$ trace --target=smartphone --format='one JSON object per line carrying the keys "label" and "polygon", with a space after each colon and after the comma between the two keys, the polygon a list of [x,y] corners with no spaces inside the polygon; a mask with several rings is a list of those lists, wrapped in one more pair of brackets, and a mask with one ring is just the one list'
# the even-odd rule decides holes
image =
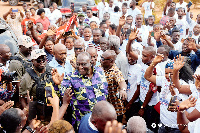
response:
{"label": "smartphone", "polygon": [[29,103],[29,111],[28,120],[32,120],[32,119],[36,118],[37,112],[37,101],[33,101]]}
{"label": "smartphone", "polygon": [[177,98],[177,96],[172,96],[169,104],[168,107],[168,109],[170,105],[171,107],[173,102],[174,104]]}
{"label": "smartphone", "polygon": [[192,4],[192,2],[190,1],[187,6],[189,7],[187,8],[190,8]]}
{"label": "smartphone", "polygon": [[67,31],[69,32],[65,32],[63,36],[66,37],[73,34],[72,33],[71,31]]}
{"label": "smartphone", "polygon": [[71,2],[71,10],[75,11],[74,10],[74,4],[75,3]]}
{"label": "smartphone", "polygon": [[154,32],[152,30],[151,35],[153,38],[154,36]]}
{"label": "smartphone", "polygon": [[18,12],[18,9],[12,9],[12,12]]}
{"label": "smartphone", "polygon": [[48,97],[52,97],[53,99],[53,95],[52,88],[51,86],[46,86],[45,88],[45,92],[46,102],[49,106],[50,104],[50,100],[49,102]]}

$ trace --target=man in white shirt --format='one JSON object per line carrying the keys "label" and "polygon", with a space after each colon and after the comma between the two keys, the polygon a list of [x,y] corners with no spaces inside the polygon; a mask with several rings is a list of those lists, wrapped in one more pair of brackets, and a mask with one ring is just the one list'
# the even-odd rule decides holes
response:
{"label": "man in white shirt", "polygon": [[[62,16],[61,12],[57,9],[56,10],[53,6],[54,2],[52,5],[52,6],[49,7],[50,11],[50,14],[46,17],[48,17],[51,25],[56,25],[56,23],[58,20],[59,19],[63,18],[62,17]],[[56,2],[55,4],[57,5]]]}
{"label": "man in white shirt", "polygon": [[121,17],[119,13],[118,14],[119,10],[119,8],[120,7],[116,6],[115,5],[114,12],[113,14],[112,12],[110,17],[111,23],[115,24],[117,27],[119,24],[119,18]]}
{"label": "man in white shirt", "polygon": [[138,14],[136,17],[136,23],[133,27],[132,25],[132,28],[136,27],[139,32],[138,35],[139,36],[135,39],[137,39],[137,42],[141,43],[143,46],[147,46],[147,42],[148,34],[149,33],[147,27],[144,25],[142,25],[143,21],[143,15],[142,14]]}
{"label": "man in white shirt", "polygon": [[176,5],[176,9],[179,9],[177,8],[182,7],[186,13],[187,9],[187,4],[189,4],[183,1],[185,0],[179,0],[178,4],[177,2]]}
{"label": "man in white shirt", "polygon": [[148,16],[152,15],[152,11],[155,5],[156,4],[152,1],[154,0],[148,0],[148,1],[141,4],[140,7],[143,7],[145,11],[144,17],[145,19],[145,23],[147,26],[148,22],[147,23]]}
{"label": "man in white shirt", "polygon": [[136,1],[134,0],[132,0],[130,4],[130,9],[128,11],[128,15],[131,15],[133,18],[133,25],[135,25],[135,21],[136,15],[141,14],[141,12],[136,6]]}
{"label": "man in white shirt", "polygon": [[119,37],[114,35],[110,35],[108,39],[109,46],[110,50],[114,50],[117,56],[115,62],[117,66],[122,73],[125,80],[127,80],[128,76],[128,61],[126,57],[123,53],[123,52],[119,50],[120,44],[120,39]]}
{"label": "man in white shirt", "polygon": [[187,22],[184,18],[183,20],[183,16],[184,12],[182,7],[179,7],[177,12],[178,16],[178,19],[176,21],[176,25],[180,32],[180,39],[179,40],[183,39],[181,38],[185,39],[186,37],[187,34],[188,36],[189,27]]}
{"label": "man in white shirt", "polygon": [[109,4],[108,11],[110,14],[113,13],[114,13],[114,6],[115,8],[114,4],[114,0],[109,0]]}
{"label": "man in white shirt", "polygon": [[108,11],[108,6],[109,6],[107,2],[104,1],[106,0],[102,0],[102,2],[99,2],[97,6],[98,12],[98,16],[101,22],[103,19],[103,14]]}
{"label": "man in white shirt", "polygon": [[127,12],[127,3],[123,3],[122,5],[121,16],[125,15],[123,16],[127,17],[128,13]]}
{"label": "man in white shirt", "polygon": [[179,30],[175,30],[173,31],[172,32],[172,42],[174,46],[174,50],[176,50],[180,52],[182,51],[182,44],[179,40],[180,38],[180,34]]}
{"label": "man in white shirt", "polygon": [[196,44],[200,44],[198,43],[198,39],[200,38],[200,24],[196,24],[193,29],[193,33],[192,38],[194,38],[196,42]]}
{"label": "man in white shirt", "polygon": [[91,21],[96,21],[96,22],[99,26],[100,23],[99,18],[98,18],[94,16],[93,17],[92,9],[90,8],[88,8],[86,12],[87,14],[87,18],[85,19],[85,23],[90,24]]}

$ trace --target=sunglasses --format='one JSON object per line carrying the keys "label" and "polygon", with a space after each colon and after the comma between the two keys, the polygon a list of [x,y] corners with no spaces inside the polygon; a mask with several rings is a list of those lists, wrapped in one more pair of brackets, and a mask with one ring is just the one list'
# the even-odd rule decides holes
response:
{"label": "sunglasses", "polygon": [[41,58],[43,59],[36,59],[37,63],[41,63],[41,61],[44,62],[46,62],[47,59],[45,58]]}
{"label": "sunglasses", "polygon": [[75,51],[80,50],[80,51],[84,48],[74,48]]}
{"label": "sunglasses", "polygon": [[105,59],[105,58],[101,56],[101,60],[103,61],[108,60],[112,61],[112,59]]}

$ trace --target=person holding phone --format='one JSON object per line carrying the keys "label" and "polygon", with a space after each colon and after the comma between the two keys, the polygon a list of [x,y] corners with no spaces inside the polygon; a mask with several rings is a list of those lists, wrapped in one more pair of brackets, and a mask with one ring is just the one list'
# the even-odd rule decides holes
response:
{"label": "person holding phone", "polygon": [[3,15],[3,17],[10,26],[12,29],[14,33],[17,37],[18,39],[22,34],[22,30],[21,23],[23,19],[24,15],[21,11],[22,10],[16,9],[9,8],[11,9],[6,13]]}

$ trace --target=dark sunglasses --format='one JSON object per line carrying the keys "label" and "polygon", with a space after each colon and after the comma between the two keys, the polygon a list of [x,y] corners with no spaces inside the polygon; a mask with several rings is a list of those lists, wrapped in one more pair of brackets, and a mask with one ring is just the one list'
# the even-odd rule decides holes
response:
{"label": "dark sunglasses", "polygon": [[80,50],[80,51],[84,48],[74,48],[75,51]]}
{"label": "dark sunglasses", "polygon": [[103,61],[108,60],[112,61],[112,59],[105,59],[105,58],[101,56],[101,60]]}
{"label": "dark sunglasses", "polygon": [[41,61],[44,62],[46,62],[47,59],[45,58],[41,58],[43,59],[36,59],[37,63],[41,63]]}

